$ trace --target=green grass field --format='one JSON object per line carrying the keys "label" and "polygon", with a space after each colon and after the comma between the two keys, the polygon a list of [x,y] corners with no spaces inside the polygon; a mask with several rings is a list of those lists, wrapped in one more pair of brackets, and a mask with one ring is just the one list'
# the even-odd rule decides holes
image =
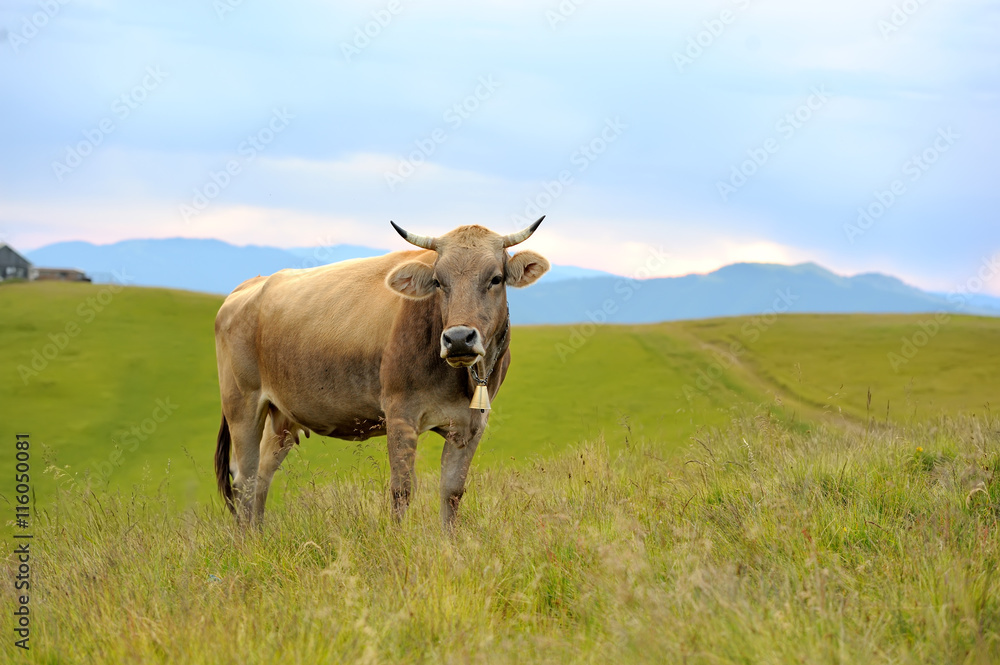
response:
{"label": "green grass field", "polygon": [[[833,417],[864,423],[868,411],[867,394],[872,390],[871,416],[894,422],[921,420],[941,414],[980,413],[991,396],[1000,396],[1000,320],[956,316],[896,374],[886,358],[930,316],[786,316],[771,322],[744,318],[669,323],[651,326],[563,327],[517,327],[512,336],[513,366],[491,414],[491,424],[475,461],[479,468],[522,462],[559,453],[569,445],[603,436],[613,450],[630,441],[647,441],[667,453],[684,447],[699,429],[727,424],[734,410],[761,403],[782,408],[783,417],[809,424]],[[221,297],[157,289],[127,288],[113,294],[107,285],[27,283],[0,288],[0,366],[5,375],[0,390],[5,415],[0,436],[11,441],[16,431],[29,431],[46,449],[51,463],[96,486],[129,491],[134,485],[159,486],[174,498],[203,503],[214,499],[211,462],[220,413],[212,330]],[[344,474],[366,464],[383,464],[384,438],[358,444],[311,437],[290,456],[286,466],[302,465],[312,471]],[[441,445],[437,435],[423,437],[418,468],[425,471],[436,467]],[[156,409],[161,402],[176,408],[162,423],[165,411]],[[75,337],[66,333],[67,325],[76,325]]]}
{"label": "green grass field", "polygon": [[[303,441],[276,477],[264,530],[241,536],[215,496],[211,462],[219,416],[212,324],[220,297],[153,289],[31,282],[0,287],[1,440],[7,441],[1,496],[12,506],[15,433],[30,432],[35,489],[32,659],[36,662],[706,662],[997,662],[1000,657],[1000,538],[1000,420],[989,408],[1000,392],[1000,320],[961,316],[929,328],[933,315],[752,317],[631,326],[515,327],[512,337],[514,361],[476,458],[457,532],[441,534],[435,496],[440,442],[431,434],[421,443],[416,496],[402,525],[389,519],[384,438],[359,444],[315,437]],[[11,579],[15,573],[13,508],[0,547]],[[4,586],[4,608],[15,606],[12,585]],[[3,634],[12,636],[12,614],[4,610]],[[0,653],[16,657],[10,637]]]}

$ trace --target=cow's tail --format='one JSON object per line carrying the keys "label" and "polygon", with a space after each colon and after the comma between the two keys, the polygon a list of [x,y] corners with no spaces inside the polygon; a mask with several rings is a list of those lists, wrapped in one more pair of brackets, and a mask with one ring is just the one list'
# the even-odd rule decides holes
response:
{"label": "cow's tail", "polygon": [[230,473],[231,433],[225,416],[223,413],[218,435],[215,456],[215,467],[219,491],[231,512],[235,513],[234,496]]}

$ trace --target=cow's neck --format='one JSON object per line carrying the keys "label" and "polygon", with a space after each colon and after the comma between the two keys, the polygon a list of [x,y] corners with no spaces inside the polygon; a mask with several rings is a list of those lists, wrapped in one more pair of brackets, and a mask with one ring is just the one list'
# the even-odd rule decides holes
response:
{"label": "cow's neck", "polygon": [[[493,347],[492,352],[486,351],[489,356],[489,360],[485,356],[482,361],[470,367],[470,376],[476,384],[484,385],[488,382],[508,343],[510,325],[509,306],[508,304],[503,326],[498,334],[493,337],[489,346]],[[477,365],[481,366],[477,371]]]}

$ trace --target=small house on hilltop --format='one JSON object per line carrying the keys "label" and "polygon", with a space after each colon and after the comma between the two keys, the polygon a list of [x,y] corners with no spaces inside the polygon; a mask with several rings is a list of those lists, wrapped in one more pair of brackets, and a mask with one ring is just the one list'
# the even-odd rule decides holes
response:
{"label": "small house on hilltop", "polygon": [[4,243],[0,243],[0,281],[11,279],[30,279],[31,263],[8,245]]}
{"label": "small house on hilltop", "polygon": [[35,267],[25,258],[8,245],[0,242],[0,282],[11,279],[21,279],[33,281],[65,281],[88,282],[93,281],[82,270],[67,268],[45,268]]}

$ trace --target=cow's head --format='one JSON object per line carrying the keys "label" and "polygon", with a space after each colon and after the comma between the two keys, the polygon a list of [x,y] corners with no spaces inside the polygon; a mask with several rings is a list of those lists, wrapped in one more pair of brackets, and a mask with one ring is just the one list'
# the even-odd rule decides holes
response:
{"label": "cow's head", "polygon": [[463,226],[439,237],[428,237],[412,234],[392,223],[397,232],[411,244],[437,252],[433,266],[420,261],[409,261],[398,266],[387,275],[386,283],[389,288],[410,299],[436,298],[442,315],[443,331],[440,338],[440,354],[452,367],[470,367],[484,357],[487,341],[502,331],[506,323],[507,311],[506,286],[523,287],[533,283],[549,269],[549,261],[533,251],[522,251],[510,256],[506,249],[527,239],[541,223],[543,217],[527,228],[514,234],[502,236],[480,226]]}

